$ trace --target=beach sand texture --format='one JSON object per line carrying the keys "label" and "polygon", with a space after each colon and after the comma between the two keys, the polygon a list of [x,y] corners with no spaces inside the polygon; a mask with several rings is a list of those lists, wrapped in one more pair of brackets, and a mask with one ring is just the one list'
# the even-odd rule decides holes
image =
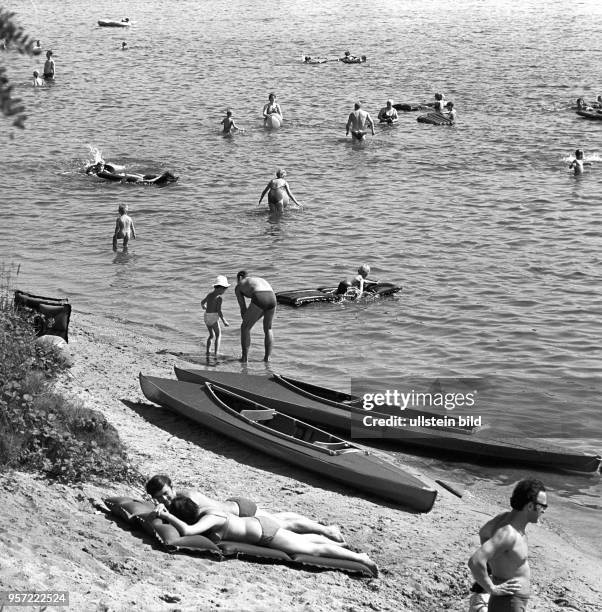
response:
{"label": "beach sand texture", "polygon": [[[72,325],[70,346],[75,364],[58,386],[66,393],[101,411],[119,432],[134,462],[145,475],[165,471],[182,487],[198,487],[221,499],[236,494],[249,496],[266,508],[297,511],[327,523],[338,523],[352,547],[370,553],[382,570],[378,580],[354,577],[338,571],[325,571],[238,560],[215,561],[211,558],[165,552],[157,543],[100,512],[91,501],[114,495],[142,496],[140,489],[103,483],[72,487],[50,484],[32,475],[17,472],[0,475],[3,520],[0,526],[0,589],[46,589],[70,591],[70,610],[230,610],[234,611],[297,610],[330,611],[389,610],[423,612],[466,610],[470,575],[465,563],[476,546],[478,526],[505,507],[513,483],[494,492],[474,486],[460,499],[442,489],[431,514],[411,514],[255,452],[147,403],[138,388],[137,372],[170,377],[174,358],[156,353],[160,346],[119,324],[100,329],[93,316],[79,315]],[[602,581],[599,562],[573,544],[560,525],[563,516],[550,507],[543,525],[531,525],[529,535],[534,594],[530,611],[566,610],[552,603],[562,597],[601,605]],[[422,476],[429,485],[435,476],[424,470]]]}

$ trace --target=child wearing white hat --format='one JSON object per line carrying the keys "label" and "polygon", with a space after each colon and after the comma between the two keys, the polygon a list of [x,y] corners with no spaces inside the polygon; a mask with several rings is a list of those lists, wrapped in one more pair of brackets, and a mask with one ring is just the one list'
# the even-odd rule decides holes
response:
{"label": "child wearing white hat", "polygon": [[225,275],[218,275],[215,280],[212,291],[201,301],[201,306],[204,311],[204,320],[209,332],[209,336],[207,340],[206,349],[207,355],[209,355],[213,339],[215,339],[214,349],[214,353],[217,358],[220,346],[221,333],[219,321],[222,320],[225,327],[230,325],[224,318],[221,310],[222,302],[222,295],[230,285]]}

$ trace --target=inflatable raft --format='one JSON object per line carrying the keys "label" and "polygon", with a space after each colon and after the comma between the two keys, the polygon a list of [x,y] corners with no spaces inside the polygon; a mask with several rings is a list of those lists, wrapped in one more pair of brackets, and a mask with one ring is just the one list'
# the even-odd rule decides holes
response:
{"label": "inflatable raft", "polygon": [[582,117],[593,120],[602,120],[602,110],[578,110],[576,113]]}
{"label": "inflatable raft", "polygon": [[128,20],[129,21],[119,20],[121,21],[113,20],[98,20],[98,25],[101,27],[129,27],[132,23]]}
{"label": "inflatable raft", "polygon": [[[332,302],[341,300],[343,296],[336,293],[337,287],[320,287],[316,289],[303,289],[277,292],[276,296],[278,303],[297,307],[313,303],[324,302]],[[380,282],[371,284],[365,287],[364,296],[382,297],[389,296],[401,291],[402,287],[391,283]],[[345,299],[354,299],[348,297]]]}
{"label": "inflatable raft", "polygon": [[427,110],[432,107],[432,105],[426,104],[396,103],[398,104],[393,104],[393,108],[394,108],[398,111],[409,112],[423,110]]}
{"label": "inflatable raft", "polygon": [[68,343],[68,328],[70,320],[71,310],[71,306],[66,298],[53,298],[40,296],[18,290],[14,292],[14,305],[16,309],[25,309],[35,314],[33,321],[37,336],[50,335],[59,336]]}
{"label": "inflatable raft", "polygon": [[424,115],[417,116],[417,121],[421,123],[429,124],[434,125],[453,125],[452,121],[445,115],[441,113],[437,112],[431,112]]}

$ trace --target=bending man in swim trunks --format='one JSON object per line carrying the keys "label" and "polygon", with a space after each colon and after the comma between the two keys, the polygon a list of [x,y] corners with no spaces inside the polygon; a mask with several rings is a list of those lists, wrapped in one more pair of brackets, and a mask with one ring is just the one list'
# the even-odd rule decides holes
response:
{"label": "bending man in swim trunks", "polygon": [[310,533],[319,534],[339,543],[345,543],[339,529],[336,525],[323,525],[295,512],[287,512],[271,513],[257,506],[253,501],[242,497],[232,497],[223,502],[218,501],[207,496],[198,491],[188,490],[174,491],[170,477],[159,474],[150,478],[146,484],[146,491],[154,500],[162,504],[169,510],[176,496],[186,496],[202,508],[211,508],[242,517],[266,517],[277,522],[279,527],[298,533]]}
{"label": "bending man in swim trunks", "polygon": [[[547,507],[546,491],[542,482],[535,479],[526,479],[519,482],[513,491],[510,502],[512,510],[505,516],[499,515],[484,527],[492,534],[471,557],[468,564],[474,578],[490,596],[487,611],[492,612],[526,612],[530,592],[530,569],[528,561],[528,545],[525,531],[528,523],[537,523]],[[487,563],[491,569],[491,576],[488,575]]]}
{"label": "bending man in swim trunks", "polygon": [[298,207],[303,208],[294,197],[286,180],[286,171],[283,169],[278,169],[276,173],[277,178],[271,180],[261,194],[258,205],[261,203],[266,193],[268,193],[268,201],[270,212],[275,213],[282,214],[286,205],[287,207],[290,198]]}
{"label": "bending man in swim trunks", "polygon": [[156,513],[158,517],[171,523],[183,536],[204,534],[215,541],[227,540],[263,546],[293,554],[303,554],[333,558],[361,563],[370,569],[375,578],[378,574],[377,564],[365,553],[356,553],[321,535],[308,533],[299,534],[280,527],[277,521],[265,516],[244,518],[219,511],[214,508],[202,508],[188,497],[176,495],[168,512],[162,505],[158,506]]}
{"label": "bending man in swim trunks", "polygon": [[370,127],[372,135],[375,136],[374,123],[368,112],[361,109],[361,104],[359,101],[354,104],[354,110],[349,115],[346,127],[346,135],[348,135],[351,130],[352,137],[359,141],[363,140],[367,132],[366,126]]}
{"label": "bending man in swim trunks", "polygon": [[[259,277],[248,277],[245,270],[237,272],[237,283],[235,292],[240,308],[242,318],[241,331],[242,362],[247,362],[249,349],[251,341],[251,329],[258,320],[263,317],[264,342],[265,350],[264,361],[269,361],[272,349],[273,341],[272,324],[276,309],[276,297],[272,288],[267,281]],[[245,298],[250,298],[251,302],[247,308]]]}

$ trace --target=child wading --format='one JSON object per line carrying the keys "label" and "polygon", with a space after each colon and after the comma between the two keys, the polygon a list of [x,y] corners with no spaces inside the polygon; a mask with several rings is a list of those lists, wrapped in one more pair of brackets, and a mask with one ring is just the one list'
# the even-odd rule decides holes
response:
{"label": "child wading", "polygon": [[222,295],[229,286],[226,276],[220,275],[215,279],[214,288],[201,302],[201,306],[205,311],[204,316],[204,320],[209,332],[209,336],[207,340],[206,351],[209,355],[211,347],[211,342],[215,337],[214,354],[217,357],[220,346],[221,333],[219,320],[221,319],[225,327],[230,325],[224,318],[221,310],[222,302]]}
{"label": "child wading", "polygon": [[136,238],[135,230],[133,221],[127,213],[127,205],[119,205],[118,209],[119,213],[116,223],[113,239],[113,251],[117,251],[117,243],[118,239],[123,239],[123,251],[127,253],[130,237],[134,239]]}

